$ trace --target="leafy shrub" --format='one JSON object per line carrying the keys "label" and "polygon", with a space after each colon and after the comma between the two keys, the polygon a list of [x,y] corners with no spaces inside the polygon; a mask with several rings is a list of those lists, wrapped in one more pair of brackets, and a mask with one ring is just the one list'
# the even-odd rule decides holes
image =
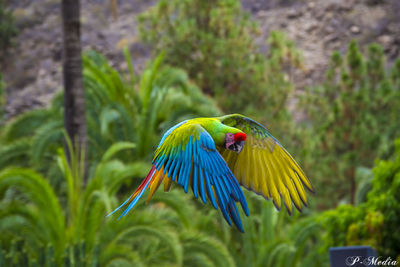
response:
{"label": "leafy shrub", "polygon": [[356,189],[356,168],[361,167],[371,167],[376,157],[386,157],[393,149],[391,142],[400,132],[399,108],[400,104],[400,60],[396,61],[390,70],[385,70],[386,63],[382,49],[378,44],[373,44],[368,47],[368,52],[363,56],[354,40],[349,46],[346,56],[342,56],[337,52],[333,54],[327,71],[325,80],[321,85],[309,89],[302,101],[302,105],[309,118],[305,129],[302,133],[305,147],[309,147],[307,158],[303,161],[310,176],[315,178],[315,186],[321,190],[327,198],[322,197],[320,207],[331,207],[341,201],[355,203]]}
{"label": "leafy shrub", "polygon": [[367,201],[355,207],[350,205],[344,205],[340,206],[335,210],[325,212],[319,216],[324,227],[327,231],[324,237],[324,243],[326,249],[331,246],[358,245],[369,245],[377,249],[380,256],[385,257],[400,258],[400,234],[397,229],[400,221],[400,139],[396,140],[396,149],[393,159],[387,161],[381,160],[376,163],[373,170],[374,176],[372,183],[372,188],[367,197]]}
{"label": "leafy shrub", "polygon": [[140,32],[143,40],[153,46],[156,54],[165,50],[167,63],[187,70],[189,75],[206,93],[214,95],[225,111],[230,112],[242,112],[250,108],[260,110],[270,121],[276,120],[274,114],[286,105],[287,94],[292,86],[287,77],[286,73],[288,66],[298,67],[300,63],[300,58],[292,43],[287,40],[284,35],[276,32],[272,33],[268,42],[270,47],[268,55],[260,53],[260,49],[254,42],[258,29],[255,23],[250,19],[249,14],[242,12],[239,0],[204,1],[198,0],[174,0],[170,1],[162,0],[154,7],[140,16],[139,21]]}

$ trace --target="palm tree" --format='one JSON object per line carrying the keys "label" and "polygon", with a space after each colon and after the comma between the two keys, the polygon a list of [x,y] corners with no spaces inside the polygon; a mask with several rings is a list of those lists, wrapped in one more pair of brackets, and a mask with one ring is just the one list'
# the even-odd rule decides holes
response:
{"label": "palm tree", "polygon": [[[85,101],[82,78],[82,65],[81,52],[80,29],[80,4],[79,0],[62,0],[62,7],[63,31],[64,56],[63,60],[64,80],[64,122],[65,128],[70,138],[79,150],[85,151],[87,141],[86,132]],[[84,178],[86,185],[86,174]],[[86,167],[86,159],[84,165]]]}

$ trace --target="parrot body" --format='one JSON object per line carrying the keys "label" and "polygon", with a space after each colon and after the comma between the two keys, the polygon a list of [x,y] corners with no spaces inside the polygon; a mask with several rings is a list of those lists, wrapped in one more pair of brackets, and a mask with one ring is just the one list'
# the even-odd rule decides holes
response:
{"label": "parrot body", "polygon": [[313,191],[312,185],[294,159],[268,131],[260,124],[248,118],[238,114],[234,114],[216,118],[199,118],[187,120],[178,124],[171,128],[164,134],[156,150],[151,170],[136,191],[120,206],[109,215],[123,207],[128,206],[120,217],[124,216],[132,209],[142,196],[145,191],[149,188],[148,202],[160,185],[164,182],[164,191],[169,191],[172,182],[179,183],[187,194],[190,187],[195,197],[200,197],[205,204],[209,200],[216,209],[220,209],[226,221],[232,226],[232,220],[239,230],[243,232],[243,228],[236,203],[239,202],[245,214],[249,215],[247,203],[240,185],[263,196],[267,199],[271,198],[276,207],[280,210],[282,199],[290,215],[292,211],[292,201],[298,210],[302,210],[302,204],[307,205],[305,190]]}

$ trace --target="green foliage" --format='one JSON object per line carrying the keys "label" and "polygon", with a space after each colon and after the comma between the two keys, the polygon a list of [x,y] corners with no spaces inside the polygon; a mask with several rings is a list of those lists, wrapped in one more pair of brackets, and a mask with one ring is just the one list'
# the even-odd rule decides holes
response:
{"label": "green foliage", "polygon": [[267,115],[269,119],[284,106],[288,89],[290,92],[291,86],[285,74],[290,68],[299,66],[299,56],[292,44],[280,33],[272,33],[268,43],[271,47],[267,56],[259,52],[259,47],[253,43],[259,29],[246,13],[241,10],[240,1],[236,0],[203,1],[199,0],[177,0],[169,1],[163,0],[139,17],[139,28],[143,40],[153,46],[155,52],[165,51],[167,63],[187,70],[189,75],[201,87],[204,92],[214,95],[225,111],[230,112],[242,112],[249,108],[262,108],[262,112]]}
{"label": "green foliage", "polygon": [[[140,76],[135,73],[129,49],[122,50],[129,70],[125,73],[118,71],[100,54],[90,51],[83,56],[83,64],[89,143],[89,182],[85,187],[82,183],[82,155],[72,155],[70,165],[64,155],[62,95],[58,95],[49,108],[30,111],[12,119],[0,131],[0,265],[79,266],[326,266],[329,246],[372,244],[384,256],[398,256],[400,240],[397,229],[399,224],[400,144],[393,161],[380,161],[371,173],[370,168],[375,158],[389,155],[394,151],[390,141],[399,133],[400,59],[389,70],[379,45],[371,45],[363,56],[355,42],[351,43],[346,55],[334,54],[322,85],[307,90],[301,102],[308,119],[301,131],[297,131],[287,107],[293,92],[292,74],[295,68],[302,68],[301,55],[283,33],[272,31],[267,41],[267,51],[264,55],[254,41],[258,33],[257,25],[242,11],[238,0],[201,1],[197,0],[162,0],[141,16],[139,26],[142,38],[154,48],[155,56]],[[304,147],[294,152],[314,184],[317,194],[310,203],[318,203],[318,208],[325,208],[352,198],[357,206],[344,205],[320,215],[311,213],[311,208],[305,209],[304,214],[295,213],[290,217],[284,212],[278,213],[270,202],[252,193],[245,192],[250,211],[250,218],[242,215],[245,235],[227,226],[221,214],[209,205],[204,205],[179,188],[166,194],[157,192],[148,206],[142,200],[129,215],[117,221],[118,216],[104,217],[130,195],[131,189],[147,174],[154,149],[164,131],[176,123],[193,116],[214,116],[220,113],[214,101],[202,93],[214,96],[225,111],[243,112],[264,124],[289,148]]]}
{"label": "green foliage", "polygon": [[[179,69],[161,65],[163,57],[161,53],[145,70],[137,83],[132,71],[125,78],[109,65],[104,57],[94,52],[90,52],[84,59],[84,82],[86,90],[87,107],[88,113],[87,117],[89,132],[89,138],[94,154],[102,154],[112,144],[117,141],[132,141],[137,143],[137,147],[134,151],[133,159],[146,157],[150,160],[152,150],[158,141],[160,134],[174,124],[191,116],[211,116],[219,113],[212,101],[203,95],[199,89],[189,80],[185,72]],[[128,66],[132,65],[129,53],[125,52]]]}
{"label": "green foliage", "polygon": [[17,34],[17,30],[16,26],[14,22],[14,18],[12,12],[7,8],[4,0],[0,0],[0,58],[3,58],[3,54],[6,48],[8,48],[11,44],[12,46],[12,38]]}
{"label": "green foliage", "polygon": [[253,106],[249,105],[246,110],[247,114],[256,120],[267,126],[270,131],[288,148],[295,147],[294,135],[296,131],[296,126],[292,118],[292,115],[289,109],[289,100],[293,98],[294,88],[294,84],[292,83],[293,73],[296,69],[301,70],[303,67],[301,54],[295,47],[293,42],[287,38],[284,33],[277,31],[271,31],[267,42],[269,49],[264,66],[263,81],[260,85],[258,92],[250,101],[250,103],[257,103]]}
{"label": "green foliage", "polygon": [[[106,59],[98,53],[89,52],[83,59],[89,144],[88,156],[92,166],[97,163],[108,148],[118,142],[133,142],[137,144],[135,149],[125,150],[118,154],[127,161],[138,159],[151,159],[153,149],[159,140],[160,134],[177,122],[193,116],[211,116],[220,114],[213,101],[203,95],[199,89],[189,80],[185,72],[179,69],[161,65],[163,56],[161,55],[147,67],[141,77],[137,77],[131,72],[126,75],[120,73],[109,65]],[[0,169],[9,165],[25,167],[30,166],[46,175],[58,173],[52,165],[57,148],[63,145],[63,122],[62,95],[57,95],[49,109],[39,109],[27,112],[9,121],[2,131],[0,139]],[[132,65],[129,52],[124,51],[128,64]]]}
{"label": "green foliage", "polygon": [[358,205],[366,201],[368,192],[371,190],[372,186],[373,174],[371,169],[363,167],[360,167],[356,169],[356,175],[357,189],[355,197],[355,205]]}
{"label": "green foliage", "polygon": [[326,230],[324,238],[324,248],[326,249],[331,246],[358,245],[369,245],[377,248],[379,256],[396,258],[400,257],[400,234],[397,229],[400,221],[400,139],[396,140],[396,151],[393,159],[386,161],[382,160],[377,162],[375,168],[373,169],[374,177],[372,181],[372,188],[367,197],[367,201],[355,207],[350,205],[344,205],[340,206],[335,210],[325,212],[320,215],[320,220]]}
{"label": "green foliage", "polygon": [[308,217],[296,212],[291,216],[284,212],[278,212],[271,202],[264,201],[265,199],[250,192],[246,192],[246,198],[248,202],[251,215],[244,220],[244,228],[245,234],[234,233],[232,238],[236,242],[230,242],[238,245],[237,251],[234,252],[238,266],[322,266],[327,258],[327,253],[318,254],[316,247],[320,246],[319,235],[322,229],[319,223],[315,221],[315,217],[307,213]]}
{"label": "green foliage", "polygon": [[[24,263],[53,266],[87,265],[98,266],[132,265],[147,266],[171,265],[175,266],[190,265],[204,266],[202,262],[207,262],[209,266],[234,266],[234,260],[227,248],[221,241],[213,237],[215,228],[220,229],[225,222],[216,220],[215,212],[205,217],[182,191],[154,196],[154,204],[141,211],[140,205],[135,211],[135,216],[128,216],[119,221],[114,217],[105,219],[104,215],[108,213],[121,202],[116,196],[125,193],[125,185],[145,176],[150,168],[149,160],[162,132],[177,122],[193,116],[210,116],[220,114],[215,104],[190,82],[184,71],[161,64],[162,54],[144,72],[141,77],[136,77],[131,70],[126,76],[119,73],[99,54],[91,52],[84,58],[84,80],[86,92],[88,127],[90,144],[89,157],[90,161],[89,182],[84,189],[82,182],[81,163],[76,155],[71,156],[71,165],[67,164],[63,149],[62,100],[62,95],[57,96],[49,109],[39,109],[25,113],[9,121],[1,133],[0,144],[0,229],[3,234],[0,238],[0,262],[3,258],[6,265]],[[124,50],[128,65],[132,66],[129,53]]]}
{"label": "green foliage", "polygon": [[360,52],[356,42],[351,42],[345,58],[337,52],[333,54],[326,74],[326,78],[322,85],[310,88],[302,101],[302,106],[310,119],[302,133],[304,144],[310,148],[308,154],[304,160],[306,172],[312,177],[316,188],[320,188],[329,199],[322,197],[320,207],[329,207],[340,201],[355,202],[356,190],[356,167],[371,167],[375,158],[387,155],[392,151],[391,141],[399,134],[400,125],[399,114],[400,101],[399,78],[399,59],[389,71],[385,71],[385,60],[382,48],[375,44],[370,45],[365,56]]}
{"label": "green foliage", "polygon": [[[2,234],[0,238],[0,257],[4,258],[5,264],[28,262],[42,266],[68,266],[72,265],[89,266],[108,266],[121,265],[156,266],[162,265],[185,266],[189,264],[204,266],[196,260],[203,260],[213,266],[234,266],[234,260],[223,243],[206,232],[196,229],[210,229],[210,224],[215,216],[202,218],[203,214],[193,207],[187,196],[180,191],[175,191],[168,194],[156,194],[154,204],[143,209],[139,206],[135,211],[134,216],[127,216],[120,220],[115,217],[105,218],[105,214],[110,212],[119,202],[114,198],[119,188],[128,177],[126,173],[136,169],[135,177],[143,177],[150,167],[148,163],[132,163],[139,168],[134,168],[113,157],[120,150],[133,147],[130,145],[117,143],[107,151],[93,173],[85,190],[81,184],[81,163],[76,155],[71,155],[71,165],[68,164],[63,149],[59,149],[57,159],[67,187],[65,194],[57,195],[44,177],[29,169],[9,168],[0,171],[0,194],[1,198],[0,227]],[[68,144],[71,152],[72,145]]]}
{"label": "green foliage", "polygon": [[14,165],[27,166],[29,163],[29,154],[28,152],[31,144],[29,139],[26,138],[22,138],[10,144],[6,145],[2,145],[0,149],[0,169],[4,168],[10,165]]}
{"label": "green foliage", "polygon": [[167,62],[186,69],[191,77],[195,78],[197,82],[205,92],[211,93],[227,91],[232,94],[240,91],[234,83],[240,81],[251,71],[250,66],[256,63],[258,59],[254,58],[256,48],[253,43],[252,38],[255,34],[255,25],[249,19],[248,15],[242,14],[239,1],[226,0],[222,1],[161,1],[151,10],[140,17],[140,28],[143,39],[154,46],[157,52],[165,49]]}

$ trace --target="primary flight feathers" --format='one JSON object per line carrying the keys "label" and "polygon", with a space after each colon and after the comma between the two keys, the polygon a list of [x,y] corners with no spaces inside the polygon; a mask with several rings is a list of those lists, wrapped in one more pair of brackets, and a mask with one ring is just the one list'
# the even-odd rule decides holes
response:
{"label": "primary flight feathers", "polygon": [[147,200],[148,202],[159,186],[164,182],[164,191],[168,191],[173,181],[184,187],[186,194],[190,186],[195,197],[200,197],[205,204],[208,200],[217,209],[219,208],[229,225],[235,224],[239,230],[243,232],[243,228],[236,204],[238,201],[247,217],[249,213],[246,201],[240,185],[271,200],[279,211],[282,200],[290,215],[292,211],[292,202],[300,212],[303,205],[307,205],[305,188],[313,192],[313,187],[300,167],[293,158],[269,132],[262,125],[251,119],[238,114],[234,114],[216,118],[200,118],[184,121],[169,129],[164,135],[155,153],[152,169],[136,191],[120,206],[109,215],[126,206],[127,207],[120,217],[126,215],[135,205],[146,190],[150,190]]}

